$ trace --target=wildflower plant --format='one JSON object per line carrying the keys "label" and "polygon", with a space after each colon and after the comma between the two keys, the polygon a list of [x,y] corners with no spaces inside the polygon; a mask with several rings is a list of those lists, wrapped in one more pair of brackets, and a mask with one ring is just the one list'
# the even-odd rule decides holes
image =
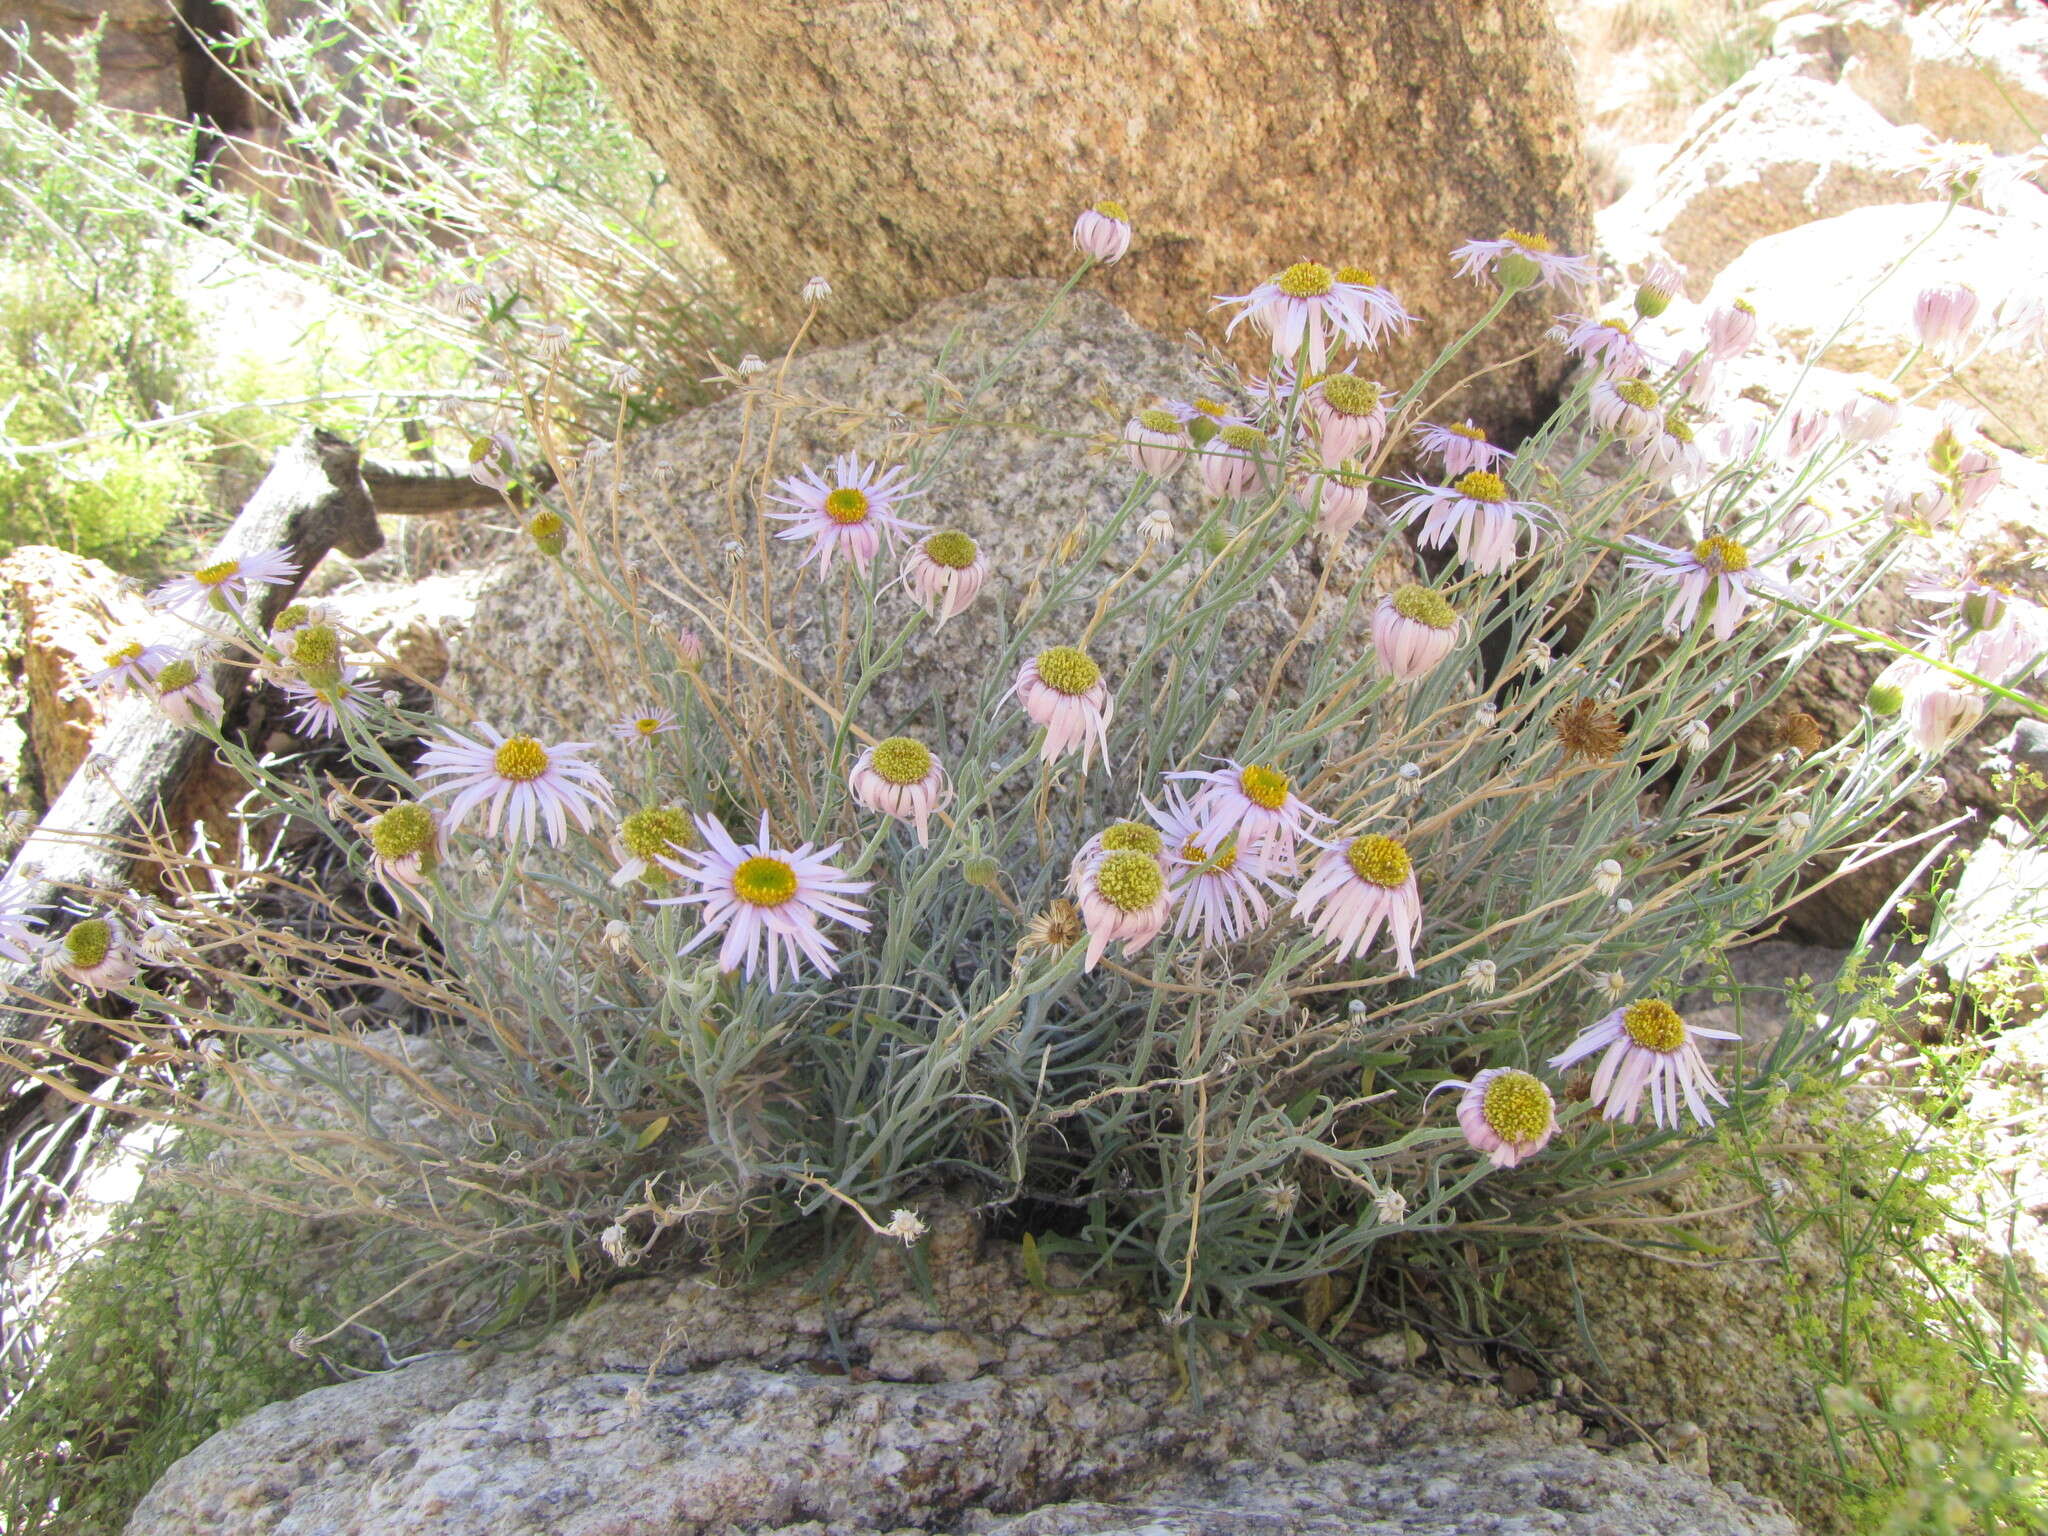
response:
{"label": "wildflower plant", "polygon": [[[619,539],[617,451],[572,462],[545,414],[529,421],[565,537],[543,572],[600,642],[611,741],[555,743],[541,720],[473,722],[454,698],[431,716],[373,690],[333,716],[354,776],[322,793],[191,713],[276,815],[313,827],[392,901],[332,912],[317,941],[243,921],[186,860],[188,962],[96,977],[136,1005],[120,1027],[173,1059],[198,1035],[226,1036],[182,1108],[212,1128],[249,1133],[234,1105],[262,1105],[261,1132],[375,1215],[467,1264],[571,1278],[666,1248],[744,1255],[809,1222],[915,1240],[917,1205],[945,1187],[985,1208],[1042,1211],[1040,1244],[1152,1286],[1170,1319],[1226,1314],[1361,1263],[1389,1236],[1448,1248],[1502,1231],[1596,1230],[1633,1174],[1667,1165],[1728,1106],[1763,1104],[1827,1046],[1795,1029],[1761,1051],[1686,1024],[1668,1000],[1707,959],[1770,926],[1823,866],[1887,852],[1886,818],[1926,773],[1927,752],[1899,713],[1791,754],[1746,745],[1787,714],[1786,692],[1900,557],[1902,530],[1884,517],[1833,534],[1823,562],[1797,520],[1806,486],[1860,450],[1836,438],[1793,474],[1759,453],[1703,465],[1678,493],[1580,381],[1519,448],[1423,420],[1458,399],[1460,358],[1510,304],[1581,302],[1592,269],[1534,234],[1465,246],[1461,270],[1498,290],[1486,317],[1406,384],[1332,387],[1407,315],[1355,270],[1305,261],[1226,303],[1272,346],[1257,382],[1220,362],[1196,404],[1132,401],[1100,448],[1129,473],[1121,503],[1053,538],[1029,572],[988,562],[969,527],[934,534],[894,510],[948,505],[956,426],[987,410],[1012,347],[895,457],[849,453],[823,469],[775,463],[775,432],[747,438],[725,561],[649,574]],[[366,978],[400,1000],[456,1070],[430,1082],[355,1019]],[[1278,576],[1319,572],[1276,655],[1235,644]],[[894,672],[938,665],[970,674],[960,711],[880,687]],[[1186,539],[1153,532],[1162,479],[1208,491]],[[289,674],[295,663],[246,612],[223,642]],[[969,603],[996,618],[987,647],[964,655],[939,627]],[[1386,499],[1332,523],[1323,500],[1352,487]],[[1785,566],[1783,579],[1739,581],[1760,549]],[[1421,432],[1439,472],[1393,459]],[[1340,482],[1323,451],[1342,418],[1347,462]],[[1406,570],[1389,594],[1358,572]],[[1604,1050],[1591,1089],[1572,1068]]]}

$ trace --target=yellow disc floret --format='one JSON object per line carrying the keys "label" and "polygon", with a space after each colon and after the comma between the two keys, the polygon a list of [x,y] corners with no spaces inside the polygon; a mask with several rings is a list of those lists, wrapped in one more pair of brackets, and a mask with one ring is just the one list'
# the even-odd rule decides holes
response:
{"label": "yellow disc floret", "polygon": [[870,761],[876,772],[891,784],[900,787],[921,783],[930,773],[933,763],[932,753],[924,744],[912,738],[899,736],[886,739],[876,746]]}
{"label": "yellow disc floret", "polygon": [[1243,452],[1255,454],[1267,447],[1269,438],[1254,427],[1240,424],[1223,427],[1218,434],[1226,444]]}
{"label": "yellow disc floret", "polygon": [[341,647],[338,633],[333,627],[322,624],[310,624],[294,631],[290,643],[291,658],[298,667],[307,672],[325,672],[333,670],[339,664]]}
{"label": "yellow disc floret", "polygon": [[1469,422],[1450,425],[1446,430],[1452,434],[1473,441],[1483,443],[1487,441],[1487,434],[1483,429]]}
{"label": "yellow disc floret", "polygon": [[1192,401],[1193,407],[1197,412],[1220,421],[1231,412],[1228,405],[1205,397]]}
{"label": "yellow disc floret", "polygon": [[1667,435],[1682,443],[1691,444],[1695,438],[1694,430],[1674,411],[1667,414],[1664,425],[1664,429]]}
{"label": "yellow disc floret", "polygon": [[1377,275],[1370,270],[1356,265],[1343,265],[1338,268],[1335,274],[1335,282],[1363,286],[1373,286],[1377,281]]}
{"label": "yellow disc floret", "polygon": [[754,856],[743,861],[735,869],[732,878],[732,888],[736,897],[750,905],[758,907],[778,907],[792,899],[797,891],[797,878],[791,865],[782,859],[766,856]]}
{"label": "yellow disc floret", "polygon": [[434,816],[426,807],[413,803],[401,803],[382,813],[370,825],[368,838],[377,855],[386,861],[393,862],[418,854],[435,838]]}
{"label": "yellow disc floret", "polygon": [[1724,536],[1710,536],[1697,543],[1694,552],[1696,561],[1703,566],[1722,573],[1738,573],[1748,570],[1750,563],[1749,553],[1742,543]]}
{"label": "yellow disc floret", "polygon": [[1640,379],[1625,379],[1614,384],[1614,391],[1624,402],[1639,409],[1654,409],[1659,403],[1659,396],[1652,386]]}
{"label": "yellow disc floret", "polygon": [[1306,298],[1322,296],[1330,293],[1334,277],[1327,267],[1315,262],[1299,262],[1290,266],[1275,279],[1276,286],[1286,295],[1297,298]]}
{"label": "yellow disc floret", "polygon": [[635,859],[647,861],[670,854],[674,849],[691,847],[692,828],[689,816],[679,808],[661,805],[630,813],[621,821],[618,834],[620,845]]}
{"label": "yellow disc floret", "polygon": [[1502,231],[1499,236],[1499,240],[1515,245],[1525,251],[1541,253],[1550,253],[1554,251],[1554,244],[1544,236],[1517,229],[1510,228]]}
{"label": "yellow disc floret", "polygon": [[1355,874],[1367,883],[1390,889],[1403,885],[1412,875],[1412,860],[1400,842],[1384,836],[1370,834],[1355,838],[1345,856]]}
{"label": "yellow disc floret", "polygon": [[1676,1051],[1686,1042],[1686,1030],[1682,1017],[1669,1003],[1661,1000],[1642,1000],[1629,1005],[1623,1012],[1622,1024],[1628,1037],[1638,1045],[1650,1051],[1666,1054]]}
{"label": "yellow disc floret", "polygon": [[119,666],[138,659],[143,654],[144,644],[140,641],[132,641],[106,654],[105,663],[110,668]]}
{"label": "yellow disc floret", "polygon": [[1212,860],[1206,848],[1190,840],[1183,844],[1179,857],[1187,863],[1205,868],[1216,873],[1228,873],[1234,868],[1237,858],[1237,847],[1233,842]]}
{"label": "yellow disc floret", "polygon": [[1291,787],[1288,775],[1270,767],[1258,765],[1249,765],[1242,769],[1239,777],[1241,790],[1252,803],[1268,810],[1276,810],[1286,802]]}
{"label": "yellow disc floret", "polygon": [[239,560],[229,559],[199,568],[193,572],[193,579],[203,585],[211,587],[218,586],[239,573]]}
{"label": "yellow disc floret", "polygon": [[1156,857],[1162,849],[1163,841],[1159,831],[1147,823],[1127,821],[1112,824],[1101,833],[1098,840],[1101,848],[1110,851],[1134,852]]}
{"label": "yellow disc floret", "polygon": [[68,960],[73,964],[82,968],[97,967],[106,957],[112,945],[112,928],[105,919],[87,918],[74,925],[65,935],[64,946]]}
{"label": "yellow disc floret", "polygon": [[1171,413],[1162,409],[1152,408],[1139,412],[1137,419],[1140,425],[1150,431],[1167,434],[1174,434],[1181,430],[1181,422]]}
{"label": "yellow disc floret", "polygon": [[1328,406],[1341,415],[1356,416],[1370,416],[1382,407],[1382,392],[1377,381],[1367,381],[1348,373],[1334,373],[1321,382],[1322,397]]}
{"label": "yellow disc floret", "polygon": [[1554,1114],[1552,1096],[1543,1083],[1529,1073],[1516,1070],[1503,1072],[1487,1085],[1481,1101],[1481,1112],[1489,1128],[1509,1143],[1525,1143],[1537,1140],[1551,1128]]}
{"label": "yellow disc floret", "polygon": [[1447,601],[1435,590],[1419,584],[1410,584],[1402,587],[1392,596],[1394,610],[1403,617],[1437,630],[1444,630],[1453,627],[1457,621],[1455,612]]}
{"label": "yellow disc floret", "polygon": [[1104,217],[1127,223],[1129,222],[1129,216],[1124,206],[1115,200],[1104,200],[1094,204],[1094,211]]}
{"label": "yellow disc floret", "polygon": [[1064,646],[1054,646],[1040,652],[1036,659],[1036,669],[1040,680],[1060,693],[1072,696],[1084,695],[1101,681],[1100,667],[1080,649]]}
{"label": "yellow disc floret", "polygon": [[1508,498],[1508,490],[1503,478],[1488,471],[1475,470],[1467,473],[1453,483],[1453,490],[1459,495],[1471,500],[1493,504],[1505,502]]}
{"label": "yellow disc floret", "polygon": [[935,534],[924,541],[923,547],[925,555],[936,564],[949,569],[962,570],[971,566],[978,557],[978,548],[973,538],[958,530],[946,530]]}
{"label": "yellow disc floret", "polygon": [[187,658],[177,658],[167,664],[157,672],[155,681],[161,693],[168,694],[190,686],[198,680],[198,669],[195,663]]}
{"label": "yellow disc floret", "polygon": [[1095,866],[1094,881],[1097,891],[1120,911],[1128,914],[1143,911],[1159,902],[1165,891],[1165,877],[1157,860],[1150,855],[1133,851],[1110,851]]}
{"label": "yellow disc floret", "polygon": [[870,499],[864,491],[856,487],[838,487],[825,497],[823,507],[826,516],[834,523],[845,526],[856,525],[866,520],[870,511]]}
{"label": "yellow disc floret", "polygon": [[529,736],[517,735],[508,738],[496,749],[493,760],[495,773],[501,778],[522,783],[538,779],[547,771],[549,764],[548,755],[538,740]]}

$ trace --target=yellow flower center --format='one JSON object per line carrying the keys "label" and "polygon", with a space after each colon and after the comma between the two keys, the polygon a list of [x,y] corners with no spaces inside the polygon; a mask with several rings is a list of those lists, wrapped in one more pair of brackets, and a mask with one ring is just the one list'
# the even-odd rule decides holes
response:
{"label": "yellow flower center", "polygon": [[1110,851],[1134,852],[1155,857],[1161,852],[1163,841],[1160,832],[1149,824],[1127,821],[1113,824],[1103,831],[1099,839],[1100,848]]}
{"label": "yellow flower center", "polygon": [[1454,482],[1453,489],[1467,499],[1489,503],[1501,503],[1508,499],[1507,487],[1502,478],[1488,471],[1476,470],[1467,473]]}
{"label": "yellow flower center", "polygon": [[1156,859],[1149,855],[1133,851],[1113,851],[1105,854],[1096,866],[1094,880],[1097,891],[1122,913],[1135,913],[1150,908],[1160,900],[1165,890],[1164,875]]}
{"label": "yellow flower center", "polygon": [[1394,595],[1392,600],[1395,611],[1403,617],[1436,630],[1450,629],[1456,622],[1456,613],[1441,594],[1430,588],[1417,584],[1402,586]]}
{"label": "yellow flower center", "polygon": [[1696,561],[1712,570],[1724,573],[1737,573],[1749,569],[1750,558],[1745,546],[1736,540],[1723,536],[1711,536],[1699,541],[1694,551]]}
{"label": "yellow flower center", "polygon": [[870,510],[870,500],[865,492],[855,487],[840,487],[829,493],[824,500],[824,512],[831,521],[840,525],[856,525],[866,520]]}
{"label": "yellow flower center", "polygon": [[1864,397],[1888,406],[1893,406],[1899,403],[1897,396],[1889,392],[1873,388],[1867,388],[1858,392]]}
{"label": "yellow flower center", "polygon": [[1204,847],[1190,840],[1184,843],[1181,852],[1181,858],[1191,864],[1205,867],[1213,873],[1229,873],[1234,867],[1238,856],[1235,844],[1230,845],[1218,856],[1212,860]]}
{"label": "yellow flower center", "polygon": [[558,543],[564,538],[567,527],[565,519],[557,513],[545,510],[536,514],[526,525],[527,534],[546,551],[550,543]]}
{"label": "yellow flower center", "polygon": [[307,604],[295,602],[282,609],[272,622],[273,631],[285,631],[295,629],[309,622],[312,612]]}
{"label": "yellow flower center", "polygon": [[1249,425],[1224,426],[1217,435],[1228,445],[1245,453],[1256,453],[1265,448],[1268,440],[1265,434]]}
{"label": "yellow flower center", "polygon": [[1275,769],[1259,765],[1250,765],[1242,769],[1240,775],[1240,787],[1246,798],[1264,809],[1273,810],[1280,808],[1289,796],[1290,781],[1287,775]]}
{"label": "yellow flower center", "polygon": [[692,828],[688,815],[680,809],[666,805],[647,808],[630,814],[621,821],[619,828],[619,842],[633,858],[650,862],[675,850],[691,846]]}
{"label": "yellow flower center", "polygon": [[1382,392],[1377,381],[1367,381],[1348,373],[1336,373],[1325,378],[1320,385],[1324,401],[1339,414],[1351,416],[1371,416],[1381,407]]}
{"label": "yellow flower center", "polygon": [[1469,440],[1483,443],[1487,441],[1487,435],[1483,429],[1468,422],[1449,426],[1446,430],[1455,435]]}
{"label": "yellow flower center", "polygon": [[1058,692],[1070,696],[1085,694],[1099,683],[1102,674],[1096,663],[1083,652],[1073,647],[1055,646],[1042,651],[1035,660],[1039,679]]}
{"label": "yellow flower center", "polygon": [[73,964],[87,968],[99,965],[106,957],[111,947],[112,933],[110,925],[103,919],[87,918],[74,925],[66,934],[64,944],[67,955]]}
{"label": "yellow flower center", "polygon": [[178,658],[168,663],[158,672],[155,680],[161,693],[168,694],[190,686],[198,680],[198,670],[196,664],[186,658]]}
{"label": "yellow flower center", "polygon": [[144,646],[141,641],[132,641],[107,654],[106,665],[110,667],[119,666],[138,659],[143,654]]}
{"label": "yellow flower center", "polygon": [[239,560],[228,559],[198,569],[193,572],[193,579],[205,586],[217,587],[239,572]]}
{"label": "yellow flower center", "polygon": [[1653,409],[1659,404],[1659,398],[1654,388],[1643,381],[1635,379],[1622,380],[1613,386],[1616,394],[1628,404],[1640,409]]}
{"label": "yellow flower center", "polygon": [[1326,267],[1316,262],[1300,262],[1292,265],[1278,276],[1275,283],[1285,295],[1297,298],[1308,298],[1326,295],[1331,291],[1333,280],[1332,272]]}
{"label": "yellow flower center", "polygon": [[1377,281],[1376,274],[1370,270],[1356,265],[1339,266],[1335,274],[1335,282],[1364,286],[1373,286]]}
{"label": "yellow flower center", "polygon": [[1488,1084],[1481,1101],[1481,1113],[1490,1129],[1509,1143],[1525,1143],[1537,1140],[1551,1127],[1554,1113],[1552,1097],[1545,1085],[1532,1075],[1521,1071],[1508,1071],[1501,1074]]}
{"label": "yellow flower center", "polygon": [[873,767],[887,782],[900,787],[921,783],[931,771],[933,760],[930,750],[923,744],[909,737],[892,737],[878,743],[870,759]]}
{"label": "yellow flower center", "polygon": [[1153,408],[1140,412],[1137,419],[1142,427],[1150,431],[1168,434],[1178,433],[1182,424],[1171,413],[1162,409]]}
{"label": "yellow flower center", "polygon": [[396,861],[419,853],[434,837],[434,820],[430,811],[418,804],[404,802],[384,812],[371,823],[368,838],[378,856],[387,861]]}
{"label": "yellow flower center", "polygon": [[732,877],[732,891],[740,900],[757,907],[778,907],[792,899],[797,890],[797,879],[792,866],[782,859],[765,856],[754,856],[745,860],[736,867]]}
{"label": "yellow flower center", "polygon": [[1628,1006],[1623,1012],[1623,1027],[1630,1039],[1647,1050],[1664,1054],[1676,1051],[1686,1042],[1686,1032],[1683,1019],[1670,1004],[1661,1000],[1641,1000]]}
{"label": "yellow flower center", "polygon": [[329,625],[308,625],[294,632],[291,644],[292,660],[304,670],[319,671],[332,669],[339,661],[340,647],[338,633]]}
{"label": "yellow flower center", "polygon": [[1355,873],[1364,882],[1386,888],[1399,887],[1411,877],[1412,860],[1403,846],[1393,839],[1378,835],[1365,835],[1354,839],[1345,857]]}
{"label": "yellow flower center", "polygon": [[1214,419],[1220,420],[1229,414],[1229,407],[1225,404],[1205,397],[1196,399],[1192,403],[1195,410]]}
{"label": "yellow flower center", "polygon": [[1610,329],[1620,334],[1626,335],[1629,330],[1628,324],[1618,319],[1610,318],[1599,322],[1604,327]]}
{"label": "yellow flower center", "polygon": [[958,530],[946,530],[933,535],[924,542],[923,548],[927,557],[936,564],[951,569],[959,570],[971,567],[978,555],[978,548],[971,537]]}
{"label": "yellow flower center", "polygon": [[633,721],[633,727],[642,737],[650,737],[661,732],[664,722],[657,716],[640,716]]}
{"label": "yellow flower center", "polygon": [[1744,298],[1738,298],[1731,301],[1732,307],[1746,314],[1755,315],[1756,311],[1752,303]]}
{"label": "yellow flower center", "polygon": [[534,737],[521,735],[508,738],[496,750],[494,757],[494,770],[499,777],[516,782],[529,782],[542,776],[548,770],[549,760],[546,751]]}
{"label": "yellow flower center", "polygon": [[1349,489],[1359,489],[1370,485],[1370,478],[1355,461],[1347,460],[1337,468],[1327,472],[1329,478]]}
{"label": "yellow flower center", "polygon": [[1104,200],[1094,205],[1094,211],[1103,216],[1121,222],[1129,222],[1129,216],[1124,206],[1119,202],[1112,200]]}
{"label": "yellow flower center", "polygon": [[1502,241],[1510,243],[1528,252],[1549,253],[1554,251],[1554,244],[1546,237],[1517,229],[1510,228],[1502,231],[1498,237]]}
{"label": "yellow flower center", "polygon": [[1689,444],[1693,442],[1695,435],[1691,427],[1682,420],[1675,410],[1667,415],[1664,426],[1665,432],[1674,439],[1682,443]]}

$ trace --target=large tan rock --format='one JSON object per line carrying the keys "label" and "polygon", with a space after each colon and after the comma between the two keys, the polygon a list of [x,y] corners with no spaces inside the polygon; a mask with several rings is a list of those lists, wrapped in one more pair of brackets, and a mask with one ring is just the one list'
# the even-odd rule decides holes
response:
{"label": "large tan rock", "polygon": [[100,100],[111,107],[182,119],[185,104],[180,75],[179,18],[175,7],[156,0],[0,0],[0,33],[25,37],[33,57],[67,86],[74,79],[68,48],[84,41],[96,26],[102,27],[95,52]]}
{"label": "large tan rock", "polygon": [[[1103,197],[1124,200],[1140,229],[1132,254],[1100,281],[1140,321],[1171,334],[1205,316],[1214,294],[1238,293],[1302,256],[1363,264],[1383,274],[1428,321],[1406,357],[1426,356],[1473,317],[1489,296],[1451,276],[1443,254],[1463,239],[1523,226],[1569,243],[1583,238],[1588,214],[1572,79],[1543,0],[1406,0],[1395,6],[1320,0],[1248,7],[1233,0],[1115,0],[1099,5],[932,0],[910,7],[874,0],[819,6],[804,0],[550,0],[548,10],[664,161],[749,302],[785,332],[804,314],[796,290],[814,272],[835,286],[813,334],[828,341],[873,333],[931,300],[1001,277],[1065,274],[1076,264],[1068,233],[1078,211]],[[1531,400],[1544,375],[1531,361],[1488,383],[1499,399]],[[1541,332],[1532,311],[1488,340],[1492,358],[1511,357]]]}

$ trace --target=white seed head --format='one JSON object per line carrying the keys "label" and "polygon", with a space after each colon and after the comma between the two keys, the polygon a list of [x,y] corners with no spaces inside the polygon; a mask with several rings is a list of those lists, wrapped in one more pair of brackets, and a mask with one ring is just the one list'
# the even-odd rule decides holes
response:
{"label": "white seed head", "polygon": [[1629,898],[1618,898],[1615,903],[1615,910],[1619,916],[1626,917],[1632,914],[1634,910],[1634,903]]}
{"label": "white seed head", "polygon": [[1491,728],[1497,721],[1500,714],[1500,707],[1494,700],[1486,700],[1479,704],[1475,713],[1478,722],[1482,728]]}
{"label": "white seed head", "polygon": [[1543,641],[1532,641],[1525,650],[1523,658],[1526,666],[1538,672],[1548,671],[1554,661],[1554,655],[1550,646]]}
{"label": "white seed head", "polygon": [[883,1234],[901,1241],[907,1246],[913,1245],[925,1235],[928,1228],[916,1213],[908,1209],[898,1208],[892,1214],[891,1220],[882,1230]]}
{"label": "white seed head", "polygon": [[1789,843],[1799,843],[1804,841],[1811,832],[1812,818],[1808,812],[1795,810],[1787,814],[1780,823],[1779,831],[1782,838]]}

